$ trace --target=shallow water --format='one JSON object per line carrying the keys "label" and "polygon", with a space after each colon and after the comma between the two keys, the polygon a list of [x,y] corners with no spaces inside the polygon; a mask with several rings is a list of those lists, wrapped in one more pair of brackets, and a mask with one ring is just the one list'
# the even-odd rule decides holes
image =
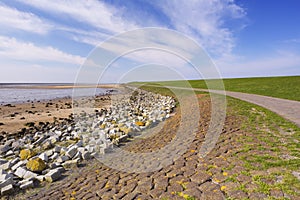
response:
{"label": "shallow water", "polygon": [[[34,101],[48,100],[52,99],[68,97],[72,97],[73,93],[73,89],[72,88],[64,89],[34,89],[30,88],[33,84],[0,84],[0,104],[17,103],[21,103]],[[78,89],[77,87],[76,91],[76,95],[79,96],[91,96],[88,94],[93,94],[98,95],[105,94],[108,89],[106,88],[90,88],[92,89],[86,88],[82,88]],[[53,84],[49,84],[49,86],[53,86]],[[34,84],[35,87],[38,84]],[[17,88],[21,86],[23,87],[21,88]],[[45,84],[42,85],[45,86]]]}

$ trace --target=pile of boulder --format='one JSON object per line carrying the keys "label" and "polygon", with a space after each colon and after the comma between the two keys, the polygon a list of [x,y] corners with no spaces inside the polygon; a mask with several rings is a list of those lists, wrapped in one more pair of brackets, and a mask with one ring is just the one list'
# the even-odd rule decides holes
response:
{"label": "pile of boulder", "polygon": [[51,182],[58,180],[65,171],[77,165],[84,160],[89,160],[97,155],[106,153],[121,141],[129,137],[131,133],[138,132],[169,117],[175,106],[175,100],[168,96],[164,96],[140,90],[136,90],[122,95],[116,95],[110,107],[96,110],[92,113],[82,112],[73,116],[72,120],[68,120],[68,124],[61,124],[56,126],[50,125],[43,131],[37,131],[17,139],[9,137],[5,137],[0,143],[0,185],[1,195],[5,195],[13,193],[17,188],[22,190],[33,187],[44,181]]}

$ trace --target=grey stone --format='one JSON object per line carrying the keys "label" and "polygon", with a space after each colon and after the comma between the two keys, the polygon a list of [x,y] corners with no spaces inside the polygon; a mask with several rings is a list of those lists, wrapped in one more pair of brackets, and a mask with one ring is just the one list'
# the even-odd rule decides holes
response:
{"label": "grey stone", "polygon": [[48,157],[48,158],[53,155],[55,147],[54,149],[48,150],[44,152]]}
{"label": "grey stone", "polygon": [[49,182],[51,182],[55,181],[60,178],[61,174],[59,170],[57,169],[52,169],[54,170],[50,170],[45,176],[45,180]]}
{"label": "grey stone", "polygon": [[23,178],[25,174],[27,171],[27,170],[21,167],[17,168],[16,172],[14,174],[20,178]]}
{"label": "grey stone", "polygon": [[73,158],[77,152],[77,148],[73,146],[74,147],[71,147],[67,150],[66,155],[71,158]]}
{"label": "grey stone", "polygon": [[28,179],[37,177],[39,175],[30,171],[26,171],[24,175],[23,176],[24,179]]}
{"label": "grey stone", "polygon": [[8,145],[1,145],[0,148],[0,154],[3,154],[10,150],[12,148]]}
{"label": "grey stone", "polygon": [[51,169],[57,168],[61,166],[61,163],[50,163],[49,166]]}
{"label": "grey stone", "polygon": [[40,176],[36,176],[36,179],[40,181],[41,182],[43,182],[45,179],[46,178],[42,175],[38,175]]}
{"label": "grey stone", "polygon": [[12,166],[11,169],[14,171],[21,166],[26,164],[26,162],[24,161],[19,161],[19,162]]}
{"label": "grey stone", "polygon": [[86,152],[82,153],[82,158],[85,160],[87,160],[91,158],[91,154],[89,152]]}
{"label": "grey stone", "polygon": [[84,153],[85,152],[85,148],[84,147],[80,147],[76,149],[79,151],[77,152]]}
{"label": "grey stone", "polygon": [[14,184],[13,178],[10,177],[0,183],[0,188],[3,188],[7,186],[7,185]]}
{"label": "grey stone", "polygon": [[71,159],[78,159],[76,158],[81,159],[82,157],[82,153],[78,151],[74,157]]}
{"label": "grey stone", "polygon": [[14,152],[12,150],[8,150],[10,151],[7,151],[5,155],[6,157],[14,155]]}
{"label": "grey stone", "polygon": [[4,181],[10,177],[8,174],[0,174],[0,182]]}
{"label": "grey stone", "polygon": [[70,159],[69,158],[68,156],[60,156],[55,160],[59,163],[61,163],[66,161]]}
{"label": "grey stone", "polygon": [[52,160],[54,160],[58,158],[59,156],[59,154],[55,152],[50,158]]}
{"label": "grey stone", "polygon": [[14,165],[21,160],[17,157],[18,158],[16,158],[12,160],[11,159],[11,164]]}
{"label": "grey stone", "polygon": [[11,162],[7,161],[7,162],[0,165],[0,169],[7,170],[11,168],[13,166]]}
{"label": "grey stone", "polygon": [[0,175],[7,174],[7,172],[5,170],[1,169],[0,170]]}
{"label": "grey stone", "polygon": [[42,159],[43,161],[48,162],[48,155],[45,153],[43,153],[38,156],[38,157]]}
{"label": "grey stone", "polygon": [[1,191],[1,195],[6,195],[10,194],[14,191],[13,186],[11,183],[10,185],[8,185],[2,188]]}
{"label": "grey stone", "polygon": [[63,163],[62,165],[64,168],[68,168],[77,167],[78,165],[78,163],[79,159],[74,159],[76,160],[70,160]]}
{"label": "grey stone", "polygon": [[45,134],[44,136],[43,134],[39,139],[34,142],[33,145],[37,145],[42,143],[46,138]]}
{"label": "grey stone", "polygon": [[29,181],[27,181],[21,185],[20,184],[20,189],[25,189],[32,188],[34,186],[34,182],[31,180]]}

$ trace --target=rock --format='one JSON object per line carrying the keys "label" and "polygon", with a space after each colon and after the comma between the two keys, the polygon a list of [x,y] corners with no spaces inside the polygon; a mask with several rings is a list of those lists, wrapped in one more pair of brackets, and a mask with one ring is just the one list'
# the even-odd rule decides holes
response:
{"label": "rock", "polygon": [[61,163],[66,161],[70,159],[69,158],[68,156],[60,156],[55,160],[59,163]]}
{"label": "rock", "polygon": [[43,171],[46,167],[46,165],[44,161],[40,158],[34,158],[36,159],[29,160],[27,164],[26,165],[27,169],[29,169],[31,171],[35,172],[39,172]]}
{"label": "rock", "polygon": [[0,165],[0,169],[6,170],[10,169],[13,165],[11,162],[7,161],[6,162]]}
{"label": "rock", "polygon": [[50,163],[49,166],[51,169],[57,168],[61,166],[61,163]]}
{"label": "rock", "polygon": [[53,155],[55,147],[54,149],[48,150],[44,152],[48,157],[48,158]]}
{"label": "rock", "polygon": [[42,148],[46,150],[47,149],[49,149],[53,147],[53,145],[49,139],[47,140],[42,144]]}
{"label": "rock", "polygon": [[1,189],[1,195],[6,195],[10,194],[14,191],[13,186],[14,185],[10,184],[6,186]]}
{"label": "rock", "polygon": [[3,154],[10,150],[12,148],[8,145],[1,145],[0,148],[0,154]]}
{"label": "rock", "polygon": [[77,159],[81,160],[82,158],[82,153],[78,151],[77,152],[73,158],[71,159]]}
{"label": "rock", "polygon": [[76,149],[79,151],[77,152],[84,153],[85,152],[85,148],[84,147],[80,147]]}
{"label": "rock", "polygon": [[138,126],[145,126],[145,122],[140,121],[136,121],[135,124]]}
{"label": "rock", "polygon": [[7,174],[0,174],[0,182],[4,181],[9,178],[9,175]]}
{"label": "rock", "polygon": [[7,173],[5,170],[1,169],[0,170],[0,175],[8,174]]}
{"label": "rock", "polygon": [[10,161],[12,165],[14,165],[20,161],[20,159],[18,157]]}
{"label": "rock", "polygon": [[51,182],[55,181],[60,178],[61,174],[59,170],[57,169],[52,169],[54,170],[50,170],[45,176],[45,180],[49,182]]}
{"label": "rock", "polygon": [[20,155],[19,155],[21,160],[29,159],[30,158],[36,155],[36,152],[32,150],[28,149],[23,149],[20,151]]}
{"label": "rock", "polygon": [[45,153],[43,153],[38,156],[38,157],[43,160],[43,161],[48,162],[48,155]]}
{"label": "rock", "polygon": [[50,142],[53,144],[54,144],[59,141],[59,136],[53,136],[49,138]]}
{"label": "rock", "polygon": [[66,154],[69,158],[73,158],[77,152],[77,148],[73,146],[71,147],[67,150]]}
{"label": "rock", "polygon": [[42,175],[37,175],[39,176],[34,177],[41,182],[43,182],[45,179],[46,178]]}
{"label": "rock", "polygon": [[88,152],[83,152],[85,153],[81,153],[83,154],[81,155],[84,160],[87,160],[91,158],[91,154]]}
{"label": "rock", "polygon": [[13,186],[14,183],[13,178],[10,177],[0,183],[0,188],[3,188],[7,186],[8,185],[12,184]]}
{"label": "rock", "polygon": [[11,167],[12,171],[16,171],[15,170],[23,165],[25,165],[26,162],[22,161],[20,161]]}
{"label": "rock", "polygon": [[5,157],[8,157],[14,155],[14,152],[11,150],[10,150],[6,152]]}
{"label": "rock", "polygon": [[34,142],[33,145],[37,145],[42,143],[46,138],[45,134],[44,136],[43,134],[39,139]]}
{"label": "rock", "polygon": [[27,171],[27,170],[21,167],[17,168],[16,172],[14,174],[20,178],[23,178],[25,174]]}
{"label": "rock", "polygon": [[36,174],[30,171],[26,171],[23,177],[25,179],[35,178],[39,175],[37,174]]}
{"label": "rock", "polygon": [[27,181],[21,185],[20,184],[20,189],[25,189],[32,188],[34,186],[34,182],[31,180],[29,181]]}
{"label": "rock", "polygon": [[70,160],[63,163],[62,166],[65,168],[71,168],[79,166],[78,165],[78,163],[79,159],[74,159],[76,160]]}
{"label": "rock", "polygon": [[52,160],[54,160],[58,158],[59,156],[59,154],[55,152],[50,158]]}

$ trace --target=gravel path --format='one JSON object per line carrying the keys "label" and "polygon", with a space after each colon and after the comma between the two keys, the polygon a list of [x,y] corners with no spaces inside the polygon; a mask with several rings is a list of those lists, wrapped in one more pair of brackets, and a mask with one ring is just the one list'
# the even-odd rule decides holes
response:
{"label": "gravel path", "polygon": [[[237,92],[226,91],[226,95],[232,97],[240,99],[261,106],[270,110],[285,118],[294,123],[298,126],[300,127],[300,102],[291,100],[283,99],[272,97],[264,96],[260,95],[243,93]],[[210,92],[220,94],[225,94],[225,92],[223,91],[217,90],[213,90],[199,89],[193,88],[193,90],[198,91]],[[180,89],[185,89],[191,90],[191,88],[177,87],[171,87],[169,88]]]}

